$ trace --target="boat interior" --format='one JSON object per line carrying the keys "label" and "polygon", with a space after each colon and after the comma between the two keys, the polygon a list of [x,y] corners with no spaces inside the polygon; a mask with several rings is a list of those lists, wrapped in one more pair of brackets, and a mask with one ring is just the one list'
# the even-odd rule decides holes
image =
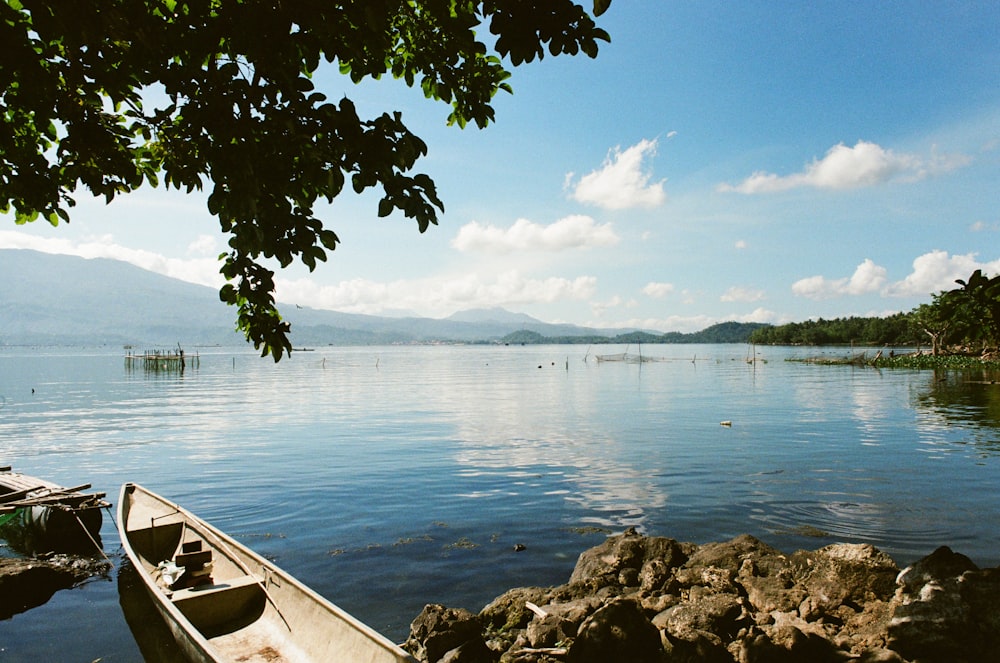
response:
{"label": "boat interior", "polygon": [[129,538],[135,552],[142,558],[144,566],[174,605],[207,638],[212,638],[241,629],[259,619],[266,607],[266,594],[260,580],[237,562],[210,544],[210,537],[191,526],[177,514],[177,518],[166,517],[164,522],[129,532]]}

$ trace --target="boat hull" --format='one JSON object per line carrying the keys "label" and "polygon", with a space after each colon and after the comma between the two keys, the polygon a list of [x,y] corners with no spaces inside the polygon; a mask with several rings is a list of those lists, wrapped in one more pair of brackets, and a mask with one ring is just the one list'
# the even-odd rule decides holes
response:
{"label": "boat hull", "polygon": [[[186,656],[194,661],[349,661],[353,663],[393,663],[414,661],[404,650],[320,596],[270,562],[182,508],[134,484],[124,484],[119,501],[117,522],[126,554],[139,575],[152,602]],[[211,563],[194,571],[183,564],[210,557]],[[173,569],[184,567],[178,579]]]}

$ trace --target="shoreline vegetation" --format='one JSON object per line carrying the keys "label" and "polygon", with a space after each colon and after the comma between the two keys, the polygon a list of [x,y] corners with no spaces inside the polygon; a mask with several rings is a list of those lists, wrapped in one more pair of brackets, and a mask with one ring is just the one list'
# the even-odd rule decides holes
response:
{"label": "shoreline vegetation", "polygon": [[[781,325],[729,322],[718,324],[692,334],[671,333],[659,335],[640,331],[615,336],[545,337],[538,333],[524,330],[508,335],[499,341],[506,344],[573,343],[746,343],[756,346],[850,346],[853,352],[845,357],[824,357],[789,360],[828,365],[854,365],[881,368],[937,369],[995,368],[1000,366],[1000,275],[989,277],[977,270],[967,279],[954,281],[959,287],[933,295],[930,304],[923,304],[912,310],[883,317],[855,317],[809,320]],[[870,359],[867,350],[857,354],[855,347],[880,348]],[[915,352],[897,354],[894,348],[916,348]],[[930,351],[921,350],[924,345],[930,345]]]}
{"label": "shoreline vegetation", "polygon": [[820,365],[849,365],[862,367],[931,370],[950,369],[955,370],[984,368],[1000,370],[1000,355],[996,352],[974,355],[958,353],[936,355],[923,351],[900,354],[879,350],[870,356],[868,350],[843,357],[828,356],[799,358],[790,358],[785,361],[808,363]]}
{"label": "shoreline vegetation", "polygon": [[[1000,369],[1000,352],[995,348],[976,352],[967,345],[954,348],[939,348],[938,353],[921,348],[920,335],[911,327],[908,314],[899,314],[886,318],[844,318],[810,321],[777,326],[760,323],[727,322],[713,325],[699,332],[689,333],[672,332],[664,334],[636,331],[611,337],[595,335],[579,336],[546,336],[530,330],[522,330],[509,334],[496,342],[506,345],[554,345],[731,344],[741,343],[763,346],[801,346],[831,348],[843,347],[849,351],[843,356],[830,355],[787,359],[786,361],[809,363],[820,365],[850,365],[880,368],[927,369],[959,369],[982,368]],[[894,348],[917,348],[909,352],[897,352]]]}

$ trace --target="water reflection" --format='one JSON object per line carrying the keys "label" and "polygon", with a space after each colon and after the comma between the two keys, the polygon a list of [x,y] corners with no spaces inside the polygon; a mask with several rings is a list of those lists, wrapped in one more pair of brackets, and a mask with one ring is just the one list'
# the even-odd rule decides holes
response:
{"label": "water reflection", "polygon": [[[615,450],[619,445],[610,439],[570,438],[564,434],[548,433],[544,439],[528,439],[504,436],[490,438],[481,436],[481,429],[462,428],[459,434],[463,444],[455,457],[458,463],[469,468],[460,475],[469,478],[491,475],[502,477],[501,487],[493,487],[492,491],[501,491],[509,497],[523,499],[536,492],[552,497],[559,497],[590,514],[580,520],[588,524],[612,528],[643,527],[649,510],[665,507],[667,495],[646,471],[617,460]],[[482,494],[466,494],[465,497],[482,497]]]}
{"label": "water reflection", "polygon": [[965,371],[936,371],[929,375],[926,383],[912,394],[912,404],[919,413],[920,429],[927,434],[925,442],[932,446],[936,452],[954,451],[964,447],[983,457],[1000,455],[1000,370],[969,370]]}
{"label": "water reflection", "polygon": [[138,573],[129,561],[125,560],[119,568],[118,583],[119,602],[126,622],[146,663],[188,663],[188,659],[183,655],[169,628],[158,612]]}

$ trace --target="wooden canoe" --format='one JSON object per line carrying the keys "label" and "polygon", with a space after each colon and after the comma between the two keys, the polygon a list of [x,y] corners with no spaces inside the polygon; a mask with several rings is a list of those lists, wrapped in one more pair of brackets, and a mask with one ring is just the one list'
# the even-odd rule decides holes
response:
{"label": "wooden canoe", "polygon": [[407,653],[380,634],[317,594],[270,562],[191,513],[134,483],[125,483],[119,498],[117,523],[123,548],[142,579],[154,604],[183,651],[192,661],[389,663],[414,660]]}

